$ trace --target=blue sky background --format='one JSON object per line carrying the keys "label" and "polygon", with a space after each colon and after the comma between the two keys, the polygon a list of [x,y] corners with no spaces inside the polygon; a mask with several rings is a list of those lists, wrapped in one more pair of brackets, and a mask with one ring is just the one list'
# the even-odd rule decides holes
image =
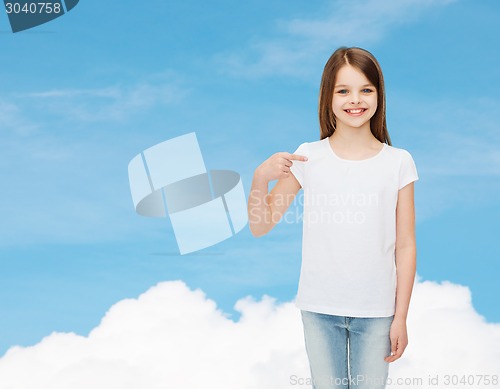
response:
{"label": "blue sky background", "polygon": [[252,238],[247,226],[238,236],[192,255],[179,256],[169,220],[142,218],[133,211],[126,165],[139,151],[173,137],[195,131],[208,169],[230,169],[241,173],[247,195],[255,167],[276,151],[293,151],[301,142],[318,140],[317,105],[318,87],[324,63],[336,47],[358,45],[372,51],[381,63],[386,81],[389,131],[394,145],[412,152],[421,179],[416,184],[418,271],[423,280],[450,281],[470,287],[474,306],[489,322],[500,322],[497,300],[499,294],[500,158],[499,108],[500,44],[497,39],[500,5],[496,0],[358,1],[317,1],[313,4],[300,1],[188,1],[110,2],[84,0],[70,13],[46,25],[12,35],[6,14],[0,17],[1,58],[4,65],[0,77],[0,354],[13,345],[32,345],[55,330],[88,334],[112,304],[127,297],[134,297],[160,281],[182,279],[192,288],[201,288],[221,309],[237,318],[232,306],[242,296],[268,294],[284,302],[294,298],[299,274],[301,224],[283,222],[264,238]]}

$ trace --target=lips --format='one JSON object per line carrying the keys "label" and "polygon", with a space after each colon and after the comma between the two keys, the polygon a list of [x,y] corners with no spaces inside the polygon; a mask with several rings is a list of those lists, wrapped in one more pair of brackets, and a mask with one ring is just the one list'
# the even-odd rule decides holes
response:
{"label": "lips", "polygon": [[357,108],[355,109],[351,109],[343,110],[347,113],[351,115],[360,115],[364,113],[367,109],[363,108]]}

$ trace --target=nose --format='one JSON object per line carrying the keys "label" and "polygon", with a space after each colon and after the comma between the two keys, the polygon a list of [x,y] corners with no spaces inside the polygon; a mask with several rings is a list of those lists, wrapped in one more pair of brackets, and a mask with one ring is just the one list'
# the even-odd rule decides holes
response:
{"label": "nose", "polygon": [[351,94],[351,99],[350,103],[355,105],[360,103],[360,98],[358,94],[354,93]]}

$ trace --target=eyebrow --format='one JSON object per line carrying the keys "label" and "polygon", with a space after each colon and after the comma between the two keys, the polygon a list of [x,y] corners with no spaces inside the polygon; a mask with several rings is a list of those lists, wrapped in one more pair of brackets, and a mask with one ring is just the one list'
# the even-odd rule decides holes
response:
{"label": "eyebrow", "polygon": [[[341,84],[339,85],[335,85],[334,88],[343,87],[348,87],[348,85]],[[366,84],[361,86],[363,89],[363,87],[367,87],[369,86],[374,87],[374,85],[370,84]]]}

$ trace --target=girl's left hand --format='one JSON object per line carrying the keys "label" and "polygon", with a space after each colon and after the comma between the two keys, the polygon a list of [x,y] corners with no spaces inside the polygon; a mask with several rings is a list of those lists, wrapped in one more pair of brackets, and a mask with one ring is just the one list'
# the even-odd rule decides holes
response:
{"label": "girl's left hand", "polygon": [[408,338],[407,334],[406,321],[405,319],[394,318],[390,329],[391,355],[383,359],[387,362],[393,362],[401,357],[408,343]]}

